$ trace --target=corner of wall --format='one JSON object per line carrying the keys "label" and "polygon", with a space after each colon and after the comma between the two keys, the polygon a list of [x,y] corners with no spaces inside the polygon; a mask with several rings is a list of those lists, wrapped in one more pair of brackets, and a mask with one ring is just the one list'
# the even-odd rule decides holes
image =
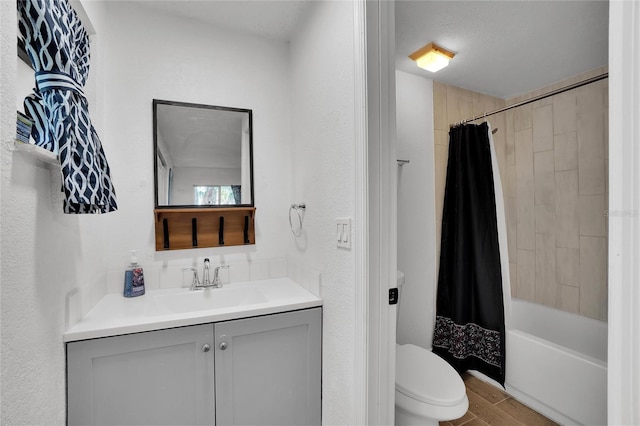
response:
{"label": "corner of wall", "polygon": [[[0,51],[0,95],[1,101],[0,124],[1,161],[0,255],[1,269],[2,375],[2,414],[1,423],[24,424],[64,423],[65,409],[65,361],[62,335],[68,326],[87,310],[103,288],[96,282],[104,275],[102,217],[81,217],[63,214],[60,196],[60,175],[58,169],[33,158],[27,153],[14,150],[16,106],[18,91],[18,64],[16,46],[17,20],[15,2],[3,1],[0,5],[1,46]],[[33,352],[33,341],[38,341],[40,350]]]}
{"label": "corner of wall", "polygon": [[434,153],[434,85],[432,80],[397,70],[396,78],[397,132],[398,158],[409,160],[408,164],[398,168],[398,267],[406,276],[399,305],[398,332],[397,339],[398,343],[410,343],[430,349],[435,318],[436,239]]}

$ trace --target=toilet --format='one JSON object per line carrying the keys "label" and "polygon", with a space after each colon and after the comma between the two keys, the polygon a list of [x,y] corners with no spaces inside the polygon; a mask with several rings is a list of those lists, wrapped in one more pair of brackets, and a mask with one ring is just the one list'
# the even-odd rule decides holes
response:
{"label": "toilet", "polygon": [[[439,421],[447,421],[456,419],[461,417],[467,412],[469,404],[464,383],[462,379],[455,369],[443,359],[430,351],[412,344],[396,345],[395,422],[395,426],[418,425],[438,425]],[[400,292],[404,282],[404,274],[398,271],[398,286]]]}

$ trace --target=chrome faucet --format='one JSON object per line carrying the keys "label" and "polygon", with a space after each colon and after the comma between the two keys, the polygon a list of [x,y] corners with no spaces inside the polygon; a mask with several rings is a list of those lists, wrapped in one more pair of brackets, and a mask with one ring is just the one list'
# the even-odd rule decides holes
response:
{"label": "chrome faucet", "polygon": [[204,261],[203,280],[201,284],[198,275],[198,270],[195,268],[183,268],[182,271],[189,271],[193,272],[192,280],[190,290],[197,290],[207,288],[221,288],[222,284],[219,278],[219,269],[228,269],[230,265],[222,265],[214,268],[214,274],[213,281],[210,280],[210,260],[206,257]]}
{"label": "chrome faucet", "polygon": [[223,266],[219,266],[214,269],[214,277],[213,282],[211,285],[216,288],[220,288],[224,285],[220,282],[219,277],[219,270],[222,269],[229,269],[229,265],[221,265]]}
{"label": "chrome faucet", "polygon": [[208,258],[205,258],[204,261],[203,280],[202,286],[207,286],[211,285],[209,274],[210,266],[210,262]]}

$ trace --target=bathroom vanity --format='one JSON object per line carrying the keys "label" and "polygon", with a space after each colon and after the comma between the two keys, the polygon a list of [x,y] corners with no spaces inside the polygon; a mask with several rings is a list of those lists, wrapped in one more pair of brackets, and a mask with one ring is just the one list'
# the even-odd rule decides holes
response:
{"label": "bathroom vanity", "polygon": [[321,300],[288,279],[277,279],[233,284],[220,289],[191,292],[185,289],[151,291],[137,300],[109,294],[77,325],[65,334],[67,354],[68,424],[169,425],[225,425],[296,424],[319,425],[321,421]]}

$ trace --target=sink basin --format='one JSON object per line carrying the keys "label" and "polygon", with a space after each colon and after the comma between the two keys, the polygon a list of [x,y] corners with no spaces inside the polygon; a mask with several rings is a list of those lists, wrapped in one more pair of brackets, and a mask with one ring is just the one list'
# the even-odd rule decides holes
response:
{"label": "sink basin", "polygon": [[155,301],[163,308],[174,313],[184,313],[188,312],[228,308],[238,306],[255,304],[267,302],[267,299],[260,291],[253,287],[249,288],[228,288],[224,287],[219,289],[215,288],[193,291],[187,290],[177,294],[164,294],[154,296]]}
{"label": "sink basin", "polygon": [[176,287],[159,289],[148,289],[143,297],[129,298],[123,297],[121,292],[108,293],[76,324],[64,333],[63,340],[67,342],[98,338],[186,326],[212,323],[322,306],[322,300],[288,278],[274,278],[272,279],[234,282],[217,289],[191,291],[187,288]]}

